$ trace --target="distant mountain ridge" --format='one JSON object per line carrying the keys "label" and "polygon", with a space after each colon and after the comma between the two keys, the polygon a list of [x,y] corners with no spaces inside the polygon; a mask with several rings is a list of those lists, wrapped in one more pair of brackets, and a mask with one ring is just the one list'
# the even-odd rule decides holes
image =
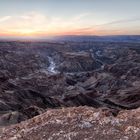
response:
{"label": "distant mountain ridge", "polygon": [[68,35],[64,36],[56,36],[51,39],[55,40],[68,41],[80,41],[78,42],[85,41],[92,41],[107,42],[140,42],[140,35],[121,35],[105,36],[88,36],[72,35]]}
{"label": "distant mountain ridge", "polygon": [[88,42],[86,41],[96,42],[121,42],[136,43],[140,43],[140,35],[115,35],[105,36],[101,36],[85,35],[65,35],[61,36],[53,36],[37,37],[33,38],[35,37],[0,37],[0,41],[17,41],[21,40],[25,41],[23,40],[30,41],[34,40],[37,41],[55,41],[57,42],[62,41],[66,42],[64,41],[82,42]]}

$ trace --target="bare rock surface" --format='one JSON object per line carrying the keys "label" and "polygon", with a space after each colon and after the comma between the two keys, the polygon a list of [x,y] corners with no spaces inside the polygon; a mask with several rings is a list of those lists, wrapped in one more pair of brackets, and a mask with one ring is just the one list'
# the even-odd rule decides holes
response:
{"label": "bare rock surface", "polygon": [[11,127],[4,127],[0,128],[0,139],[3,140],[139,140],[140,138],[140,110],[139,108],[134,110],[129,111],[125,110],[122,111],[115,117],[111,115],[109,110],[105,108],[97,109],[96,109],[89,107],[83,106],[85,107],[75,107],[49,110],[43,114],[40,115],[29,120],[20,123],[20,124],[9,126]]}

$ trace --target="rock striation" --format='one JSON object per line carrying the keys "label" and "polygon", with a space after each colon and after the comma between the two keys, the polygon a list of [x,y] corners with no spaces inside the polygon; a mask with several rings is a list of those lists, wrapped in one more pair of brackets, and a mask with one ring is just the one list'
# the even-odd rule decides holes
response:
{"label": "rock striation", "polygon": [[46,42],[19,42],[21,41],[9,42],[4,42],[0,42],[0,126],[6,126],[19,123],[25,121],[41,114],[51,109],[71,107],[88,106],[96,108],[107,108],[112,115],[116,116],[123,110],[130,110],[140,108],[140,47],[139,43],[97,42],[64,42],[60,43]]}

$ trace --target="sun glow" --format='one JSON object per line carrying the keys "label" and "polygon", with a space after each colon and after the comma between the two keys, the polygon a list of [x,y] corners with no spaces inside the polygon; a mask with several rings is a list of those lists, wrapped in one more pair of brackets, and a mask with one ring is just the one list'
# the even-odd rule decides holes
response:
{"label": "sun glow", "polygon": [[23,30],[19,30],[19,34],[24,35],[34,35],[35,33],[35,31],[31,29],[21,29]]}
{"label": "sun glow", "polygon": [[[30,12],[23,14],[10,16],[6,16],[0,17],[0,37],[6,36],[19,37],[17,36],[24,37],[42,37],[58,35],[107,35],[134,34],[139,34],[139,30],[134,28],[130,30],[130,25],[132,25],[138,22],[138,19],[121,20],[113,22],[109,22],[99,19],[94,20],[88,17],[93,15],[90,13],[85,13],[70,17],[69,19],[62,17],[51,17],[39,12]],[[130,22],[128,25],[123,23],[128,23],[126,22]]]}
{"label": "sun glow", "polygon": [[20,37],[24,36],[22,37],[26,36],[33,37],[37,36],[39,32],[37,30],[31,29],[17,29],[13,30],[10,30],[2,33],[1,31],[0,35],[3,35],[12,36],[10,35],[15,36],[22,36]]}

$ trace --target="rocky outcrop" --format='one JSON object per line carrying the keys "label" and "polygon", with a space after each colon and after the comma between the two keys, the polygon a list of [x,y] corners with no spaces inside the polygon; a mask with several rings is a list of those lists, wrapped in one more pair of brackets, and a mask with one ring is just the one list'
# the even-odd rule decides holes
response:
{"label": "rocky outcrop", "polygon": [[118,117],[113,117],[108,109],[102,108],[104,109],[96,109],[88,107],[75,107],[73,108],[65,108],[52,110],[48,110],[47,112],[22,123],[8,127],[6,127],[0,128],[0,139],[3,140],[49,140],[59,140],[57,139],[66,140],[71,140],[69,139],[76,140],[78,139],[83,140],[87,139],[90,140],[114,140],[118,139],[125,140],[139,140],[140,138],[140,119],[139,115],[140,113],[140,109],[133,110],[129,111],[125,110],[120,112],[117,116]]}
{"label": "rocky outcrop", "polygon": [[58,66],[57,67],[58,70],[62,72],[75,72],[90,71],[96,69],[100,67],[100,63],[99,63],[94,59],[92,57],[90,53],[88,52],[65,52],[61,54],[61,59],[62,59]]}

